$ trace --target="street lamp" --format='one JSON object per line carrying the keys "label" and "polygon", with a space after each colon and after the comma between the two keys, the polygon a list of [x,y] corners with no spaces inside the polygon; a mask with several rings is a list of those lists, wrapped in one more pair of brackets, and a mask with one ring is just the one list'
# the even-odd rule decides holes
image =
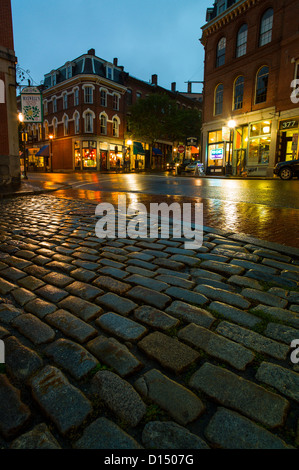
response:
{"label": "street lamp", "polygon": [[230,135],[229,152],[227,169],[226,174],[231,174],[232,170],[231,159],[231,154],[233,154],[233,143],[234,131],[236,127],[236,122],[234,119],[230,119],[227,124],[230,130]]}
{"label": "street lamp", "polygon": [[27,134],[25,131],[24,118],[23,114],[21,112],[18,114],[18,118],[21,125],[21,139],[23,143],[23,152],[24,170],[24,179],[27,180],[28,180],[27,174],[26,163],[26,146]]}
{"label": "street lamp", "polygon": [[53,172],[53,158],[52,147],[52,143],[54,136],[55,135],[51,134],[49,135],[50,143],[50,172]]}
{"label": "street lamp", "polygon": [[133,144],[132,140],[129,139],[127,142],[129,153],[129,170],[130,172],[131,162],[131,145]]}

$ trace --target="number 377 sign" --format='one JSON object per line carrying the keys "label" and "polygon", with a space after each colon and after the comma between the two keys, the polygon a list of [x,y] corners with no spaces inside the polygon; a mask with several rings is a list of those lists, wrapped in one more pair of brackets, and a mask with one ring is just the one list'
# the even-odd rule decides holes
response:
{"label": "number 377 sign", "polygon": [[22,90],[21,95],[21,99],[22,113],[24,117],[24,122],[29,123],[43,123],[42,96],[38,88],[34,87],[27,87]]}

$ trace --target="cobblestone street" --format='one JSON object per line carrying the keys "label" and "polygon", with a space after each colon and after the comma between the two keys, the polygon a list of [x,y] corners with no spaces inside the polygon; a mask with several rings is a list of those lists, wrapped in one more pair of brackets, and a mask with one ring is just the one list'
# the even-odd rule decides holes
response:
{"label": "cobblestone street", "polygon": [[185,250],[183,239],[119,239],[102,241],[95,236],[95,203],[41,195],[1,200],[0,224],[0,338],[5,344],[5,364],[0,366],[0,448],[153,449],[204,449],[213,448],[236,449],[278,449],[299,447],[299,366],[291,362],[291,342],[299,337],[299,249],[272,244],[205,227],[203,246],[197,250]]}

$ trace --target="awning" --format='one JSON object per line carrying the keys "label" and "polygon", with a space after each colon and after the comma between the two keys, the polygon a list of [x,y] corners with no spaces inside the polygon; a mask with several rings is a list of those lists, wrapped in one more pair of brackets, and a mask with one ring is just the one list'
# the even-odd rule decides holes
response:
{"label": "awning", "polygon": [[162,150],[158,149],[159,148],[155,148],[151,149],[153,150],[153,155],[156,156],[162,156]]}
{"label": "awning", "polygon": [[36,154],[36,156],[42,156],[49,157],[49,145],[46,145],[42,147]]}
{"label": "awning", "polygon": [[133,154],[136,155],[145,155],[145,150],[143,149],[143,145],[139,142],[133,142]]}

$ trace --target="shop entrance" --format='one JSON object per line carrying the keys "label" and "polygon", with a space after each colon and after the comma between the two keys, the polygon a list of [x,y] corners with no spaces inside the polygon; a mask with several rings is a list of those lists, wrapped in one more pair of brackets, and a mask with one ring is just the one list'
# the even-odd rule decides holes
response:
{"label": "shop entrance", "polygon": [[299,133],[299,119],[294,119],[286,121],[280,121],[280,128],[278,136],[278,144],[277,161],[279,162],[290,161],[298,158],[298,153],[299,145],[298,147]]}
{"label": "shop entrance", "polygon": [[101,171],[106,171],[107,169],[107,151],[102,151],[100,152],[101,164]]}
{"label": "shop entrance", "polygon": [[296,155],[297,153],[294,149],[293,143],[294,141],[294,135],[298,135],[298,131],[295,133],[291,131],[287,132],[283,132],[282,134],[281,141],[281,161],[288,161],[296,159]]}

